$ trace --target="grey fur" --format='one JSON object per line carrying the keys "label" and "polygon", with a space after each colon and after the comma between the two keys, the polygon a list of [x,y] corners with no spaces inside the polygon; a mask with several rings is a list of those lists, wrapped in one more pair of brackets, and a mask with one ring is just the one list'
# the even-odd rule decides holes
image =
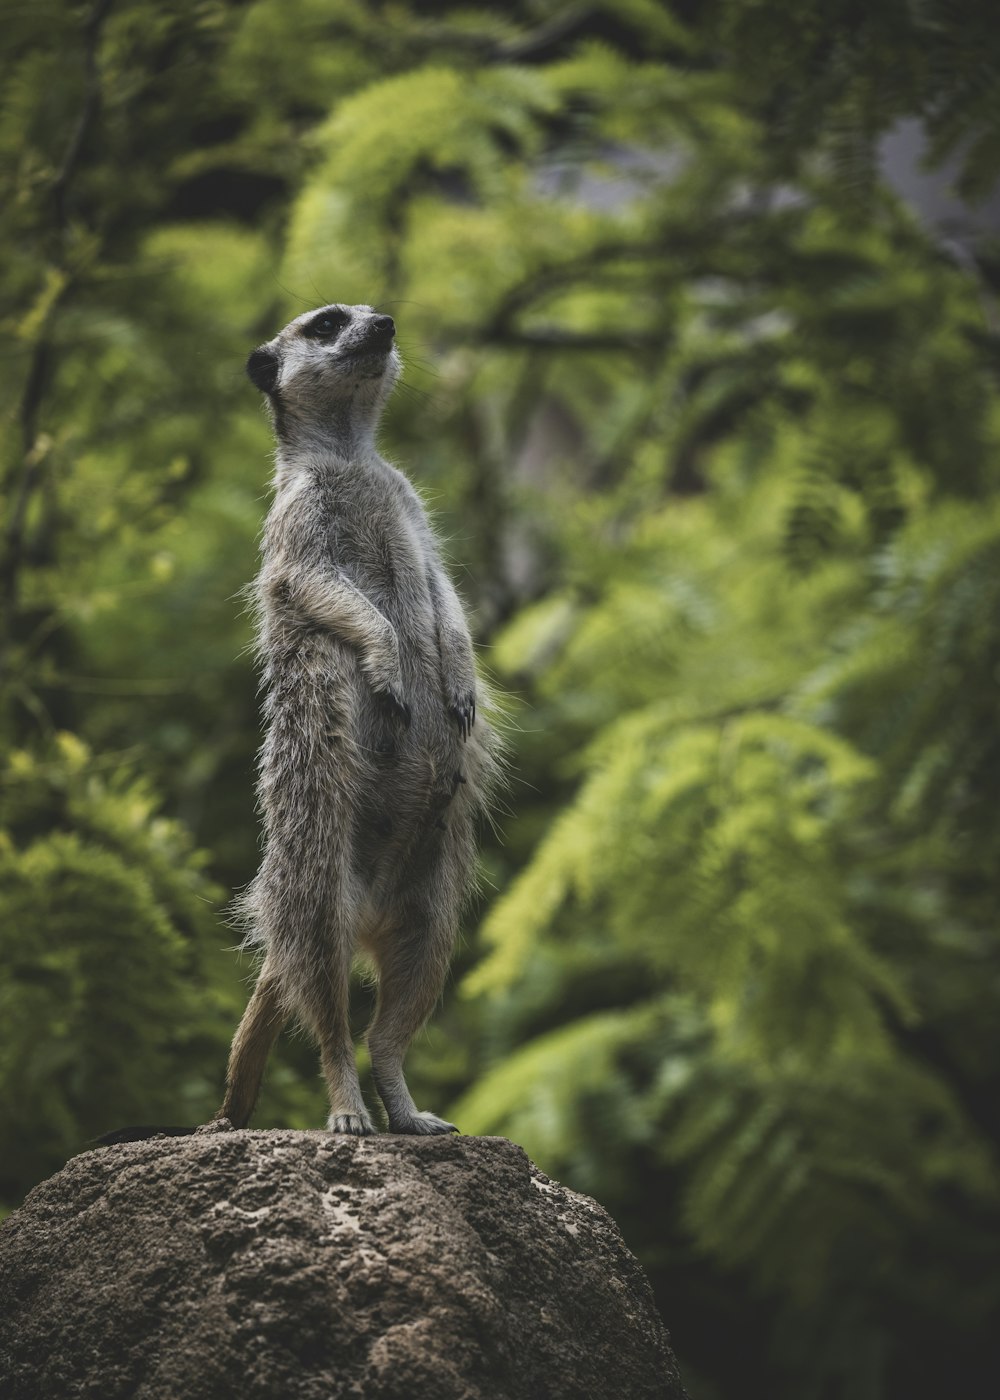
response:
{"label": "grey fur", "polygon": [[250,1116],[269,1051],[285,1017],[298,1015],[318,1039],[330,1100],[329,1129],[360,1134],[374,1131],[359,1088],[348,1018],[348,979],[354,954],[367,955],[377,972],[378,1002],[368,1036],[374,1079],[393,1133],[449,1132],[453,1125],[416,1109],[402,1074],[405,1051],[441,994],[462,908],[475,876],[476,828],[499,776],[499,740],[480,712],[484,689],[477,679],[469,630],[421,501],[408,480],[377,453],[374,437],[381,411],[401,370],[392,321],[367,306],[334,305],[300,316],[248,359],[248,374],[268,394],[278,440],[274,500],[264,529],[261,569],[254,584],[266,727],[257,783],[266,844],[259,873],[235,904],[250,943],[264,953],[259,980],[233,1043],[221,1116],[243,1126]]}

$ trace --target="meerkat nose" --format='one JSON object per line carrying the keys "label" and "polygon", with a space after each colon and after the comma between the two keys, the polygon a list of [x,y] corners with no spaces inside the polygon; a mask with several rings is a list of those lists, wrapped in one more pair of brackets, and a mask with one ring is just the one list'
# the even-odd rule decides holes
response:
{"label": "meerkat nose", "polygon": [[392,317],[385,315],[378,315],[373,318],[371,325],[373,330],[388,339],[395,335],[395,326]]}

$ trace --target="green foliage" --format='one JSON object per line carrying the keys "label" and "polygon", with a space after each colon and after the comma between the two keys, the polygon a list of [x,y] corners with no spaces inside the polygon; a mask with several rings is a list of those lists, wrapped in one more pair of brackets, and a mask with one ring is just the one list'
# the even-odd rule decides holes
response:
{"label": "green foliage", "polygon": [[[662,550],[700,601],[701,626],[674,653],[667,698],[652,698],[660,658],[636,648],[627,678],[608,655],[623,609],[619,585],[561,625],[562,645],[542,661],[538,686],[547,704],[579,722],[572,689],[586,673],[613,688],[619,709],[584,752],[582,782],[483,925],[489,953],[465,979],[466,992],[489,999],[484,1011],[496,1064],[453,1109],[467,1130],[516,1132],[552,1170],[599,1192],[626,1222],[636,1212],[634,1171],[647,1153],[676,1183],[681,1225],[720,1265],[743,1272],[753,1290],[782,1297],[783,1332],[833,1349],[847,1395],[887,1381],[899,1358],[874,1363],[856,1333],[903,1307],[972,1333],[999,1302],[967,1233],[967,1219],[994,1220],[1000,1184],[990,1103],[996,990],[995,727],[981,706],[992,705],[997,649],[998,511],[960,505],[920,517],[881,553],[862,608],[835,560],[800,583],[782,562],[781,500],[758,544],[710,498],[694,505],[707,541],[736,528],[746,551],[720,574],[690,554],[691,508],[664,510]],[[818,1352],[781,1357],[817,1385],[833,1383]],[[810,655],[801,638],[819,608],[841,618]],[[732,625],[755,641],[757,677],[735,662]],[[498,647],[501,658],[532,655],[522,618]],[[842,1297],[855,1305],[817,1325],[818,1311]],[[664,623],[675,615],[675,579],[663,585]],[[749,496],[759,523],[766,516],[760,491]],[[635,693],[648,673],[645,704]]]}
{"label": "green foliage", "polygon": [[920,0],[920,4],[888,2],[859,8],[848,0],[716,0],[704,22],[728,53],[739,56],[739,81],[753,102],[765,105],[774,132],[791,160],[817,153],[832,161],[846,194],[870,191],[875,178],[874,139],[901,117],[922,117],[930,136],[935,160],[955,154],[962,162],[961,189],[966,196],[986,195],[994,185],[1000,149],[995,96],[1000,73],[992,15],[978,0]]}
{"label": "green foliage", "polygon": [[117,1125],[108,1116],[121,1113],[135,1122],[204,1116],[214,1102],[215,1086],[203,1069],[211,1056],[224,1054],[228,1025],[239,1001],[220,975],[225,964],[212,954],[214,911],[220,893],[203,872],[207,857],[193,850],[186,830],[158,813],[146,785],[123,768],[99,762],[72,735],[65,734],[42,756],[14,749],[0,778],[0,958],[3,968],[0,1056],[0,1127],[6,1147],[0,1183],[0,1198],[11,1202],[29,1185],[57,1168],[82,1139]]}
{"label": "green foliage", "polygon": [[[270,449],[267,426],[240,371],[247,348],[308,303],[378,300],[397,317],[407,373],[386,422],[385,449],[420,477],[514,715],[515,774],[504,844],[487,843],[481,928],[458,953],[454,991],[411,1057],[420,1094],[472,1131],[510,1133],[547,1169],[607,1203],[650,1270],[693,1390],[707,1397],[759,1392],[799,1400],[971,1393],[1000,1310],[992,1259],[1000,1202],[994,1015],[998,985],[1000,550],[995,252],[985,243],[953,258],[879,180],[879,139],[904,117],[922,121],[934,156],[958,159],[964,193],[988,192],[998,175],[996,27],[977,4],[849,5],[720,0],[701,7],[541,0],[498,8],[187,0],[156,12],[134,0],[86,9],[68,0],[12,14],[5,36],[1,125],[5,440],[0,463],[0,954],[0,1113],[8,1152],[0,1192],[10,1202],[94,1132],[130,1119],[193,1121],[211,1111],[242,990],[216,904],[252,874],[257,854],[251,780],[258,721],[239,590],[252,573]],[[312,1049],[292,1040],[269,1077],[261,1120],[311,1126],[322,1111]],[[359,1029],[372,998],[358,985]]]}

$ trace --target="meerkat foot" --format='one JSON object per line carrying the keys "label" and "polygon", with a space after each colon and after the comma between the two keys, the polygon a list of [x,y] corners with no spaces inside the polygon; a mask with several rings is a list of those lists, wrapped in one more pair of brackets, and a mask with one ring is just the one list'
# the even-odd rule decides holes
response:
{"label": "meerkat foot", "polygon": [[341,1114],[331,1113],[328,1118],[326,1126],[328,1131],[356,1136],[365,1136],[374,1134],[375,1130],[371,1120],[367,1114]]}
{"label": "meerkat foot", "polygon": [[431,1113],[419,1111],[404,1119],[390,1122],[389,1131],[393,1133],[416,1135],[438,1135],[459,1132],[457,1126]]}

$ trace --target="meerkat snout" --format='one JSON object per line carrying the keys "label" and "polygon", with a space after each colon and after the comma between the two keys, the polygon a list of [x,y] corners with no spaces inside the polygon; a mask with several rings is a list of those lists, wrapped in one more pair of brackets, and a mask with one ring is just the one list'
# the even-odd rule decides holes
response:
{"label": "meerkat snout", "polygon": [[386,315],[375,315],[367,324],[362,327],[361,338],[357,345],[358,349],[365,352],[387,352],[391,350],[395,334],[395,327],[393,319]]}
{"label": "meerkat snout", "polygon": [[395,334],[395,326],[392,317],[385,315],[377,315],[371,320],[371,336],[376,336],[387,343],[391,341]]}
{"label": "meerkat snout", "polygon": [[276,385],[279,372],[279,358],[275,351],[266,346],[259,346],[251,352],[246,363],[246,372],[252,383],[262,392],[271,393]]}

